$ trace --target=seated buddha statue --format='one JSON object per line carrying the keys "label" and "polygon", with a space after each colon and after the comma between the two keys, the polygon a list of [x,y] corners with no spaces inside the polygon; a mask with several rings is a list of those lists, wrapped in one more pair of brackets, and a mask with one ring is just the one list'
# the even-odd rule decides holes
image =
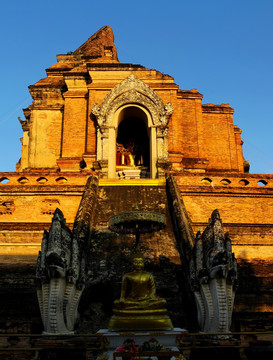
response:
{"label": "seated buddha statue", "polygon": [[157,296],[156,292],[154,279],[152,275],[144,270],[144,263],[143,258],[138,256],[133,261],[133,271],[124,275],[122,282],[120,299],[114,302],[114,314],[111,318],[109,324],[109,330],[157,330],[172,329],[173,326],[165,308],[166,304],[166,300]]}

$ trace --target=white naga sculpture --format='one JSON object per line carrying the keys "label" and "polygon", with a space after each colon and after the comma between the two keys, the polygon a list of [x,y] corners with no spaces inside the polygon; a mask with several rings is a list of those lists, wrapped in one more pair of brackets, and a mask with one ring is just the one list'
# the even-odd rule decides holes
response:
{"label": "white naga sculpture", "polygon": [[220,217],[218,210],[213,210],[209,224],[202,234],[199,232],[197,233],[190,263],[190,270],[191,284],[196,300],[200,330],[207,333],[227,333],[230,329],[235,293],[237,285],[237,262],[231,248],[231,242],[228,233],[224,234]]}
{"label": "white naga sculpture", "polygon": [[84,288],[85,280],[85,257],[90,227],[90,221],[96,200],[98,181],[95,177],[90,177],[87,182],[74,224],[73,232],[66,226],[65,219],[61,210],[57,209],[54,214],[49,232],[45,231],[42,242],[41,250],[38,256],[36,271],[36,275],[37,293],[42,320],[44,327],[44,333],[53,334],[67,334],[73,332],[77,319],[77,311],[80,298]]}

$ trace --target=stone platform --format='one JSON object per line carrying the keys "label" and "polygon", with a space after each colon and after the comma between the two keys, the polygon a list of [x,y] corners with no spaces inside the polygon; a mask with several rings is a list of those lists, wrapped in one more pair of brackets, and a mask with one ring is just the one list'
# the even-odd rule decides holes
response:
{"label": "stone platform", "polygon": [[162,346],[162,350],[158,351],[143,351],[137,355],[142,358],[157,359],[162,357],[171,359],[175,359],[179,355],[179,351],[177,347],[178,340],[181,335],[187,334],[187,330],[179,328],[175,328],[171,330],[153,331],[144,331],[128,332],[110,331],[106,329],[101,329],[96,333],[103,336],[107,339],[107,343],[104,355],[108,355],[110,360],[131,357],[130,352],[118,351],[119,347],[123,346],[125,341],[129,339],[133,340],[137,346],[142,346],[146,342],[148,342],[154,339]]}

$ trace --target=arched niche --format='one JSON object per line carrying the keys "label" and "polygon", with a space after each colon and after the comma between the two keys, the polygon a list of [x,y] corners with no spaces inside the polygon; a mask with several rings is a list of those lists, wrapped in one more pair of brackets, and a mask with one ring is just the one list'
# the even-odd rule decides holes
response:
{"label": "arched niche", "polygon": [[[123,170],[124,173],[130,174],[131,169],[135,169],[135,177],[149,177],[153,178],[157,177],[156,161],[157,157],[156,140],[156,130],[153,124],[150,113],[144,107],[137,104],[127,104],[122,106],[114,113],[112,126],[109,129],[109,143],[108,178],[116,178],[119,170]],[[120,155],[122,161],[118,161],[119,145],[124,149],[124,155]]]}
{"label": "arched niche", "polygon": [[116,142],[119,126],[125,119],[129,119],[131,115],[140,121],[145,123],[149,140],[149,163],[150,177],[153,178],[163,176],[168,162],[168,122],[173,110],[173,106],[169,103],[164,106],[162,100],[154,90],[132,74],[122,81],[109,92],[104,99],[101,105],[95,103],[92,108],[92,113],[95,115],[97,123],[97,161],[100,165],[103,177],[112,178],[117,178],[116,159]]}

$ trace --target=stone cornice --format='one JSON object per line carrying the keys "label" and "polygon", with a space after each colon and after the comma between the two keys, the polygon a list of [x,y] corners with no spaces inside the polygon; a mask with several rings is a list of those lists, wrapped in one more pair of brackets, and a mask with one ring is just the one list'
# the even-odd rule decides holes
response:
{"label": "stone cornice", "polygon": [[64,98],[88,98],[88,91],[84,90],[70,90],[68,91],[63,94]]}
{"label": "stone cornice", "polygon": [[234,113],[234,109],[229,106],[229,104],[223,104],[219,105],[211,104],[203,104],[202,107],[202,112],[205,113],[221,113],[232,114]]}
{"label": "stone cornice", "polygon": [[197,89],[185,90],[178,89],[177,94],[177,96],[178,98],[201,99],[203,98],[203,95],[200,93],[199,93]]}
{"label": "stone cornice", "polygon": [[33,103],[33,104],[29,106],[29,109],[34,110],[49,110],[53,111],[60,110],[62,111],[64,109],[64,105],[62,104],[53,104],[55,105],[49,104],[37,104]]}
{"label": "stone cornice", "polygon": [[[257,231],[260,231],[260,228],[271,229],[273,228],[273,224],[259,223],[261,224],[255,223],[246,223],[248,222],[242,223],[235,223],[223,222],[224,227],[226,227],[233,228],[237,230],[238,226],[240,228],[248,228],[257,229]],[[200,226],[205,226],[208,224],[205,222],[192,222],[193,225],[197,227]],[[258,244],[261,245],[263,244]]]}
{"label": "stone cornice", "polygon": [[236,125],[234,125],[234,133],[242,134],[240,133],[242,133],[242,129],[241,129]]}
{"label": "stone cornice", "polygon": [[90,79],[89,74],[88,72],[84,71],[80,71],[78,72],[68,72],[63,75],[63,76],[65,80],[68,79],[72,78],[75,79],[82,79],[84,78],[86,80]]}
{"label": "stone cornice", "polygon": [[26,194],[32,196],[48,195],[52,196],[53,194],[57,196],[62,194],[69,195],[74,194],[81,196],[84,189],[85,185],[77,185],[73,184],[69,185],[65,184],[60,185],[60,184],[47,185],[43,184],[39,185],[29,185],[17,184],[19,185],[0,186],[0,194],[11,197],[16,196],[25,196]]}
{"label": "stone cornice", "polygon": [[43,88],[43,89],[47,88],[51,90],[52,88],[60,90],[58,89],[62,88],[65,84],[65,82],[62,76],[57,76],[55,77],[51,76],[53,77],[48,77],[40,80],[34,84],[29,86],[28,87],[30,91],[33,90],[35,90],[37,88]]}
{"label": "stone cornice", "polygon": [[263,197],[267,198],[269,197],[273,197],[273,189],[256,188],[252,187],[250,188],[232,187],[228,188],[221,186],[217,186],[211,187],[207,186],[185,185],[179,185],[180,193],[181,191],[182,196],[196,196],[223,197],[245,197],[250,198],[255,197],[259,198]]}
{"label": "stone cornice", "polygon": [[87,70],[90,71],[103,71],[107,70],[116,71],[122,71],[127,70],[131,71],[140,70],[148,70],[143,66],[139,64],[119,63],[87,63]]}
{"label": "stone cornice", "polygon": [[[41,231],[48,230],[50,227],[51,223],[51,219],[50,218],[50,222],[36,222],[38,223],[30,222],[1,222],[0,227],[1,231],[6,231],[4,230],[11,231]],[[66,223],[67,226],[71,228],[73,227],[73,223]],[[37,244],[33,243],[30,245],[35,245]]]}

